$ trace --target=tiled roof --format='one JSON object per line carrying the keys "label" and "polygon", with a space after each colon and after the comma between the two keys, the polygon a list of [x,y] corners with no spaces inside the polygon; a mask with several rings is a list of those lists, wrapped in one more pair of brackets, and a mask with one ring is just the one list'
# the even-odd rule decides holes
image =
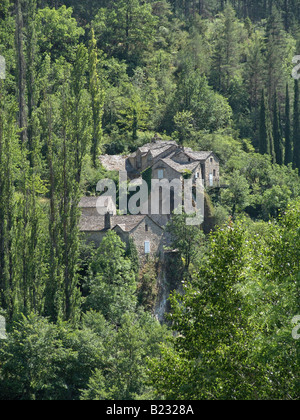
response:
{"label": "tiled roof", "polygon": [[[163,229],[157,220],[152,219],[149,215],[124,215],[122,216],[111,216],[111,229],[115,229],[118,225],[124,232],[130,232],[141,223],[144,219],[149,217],[152,221],[162,229]],[[79,227],[81,232],[90,232],[105,231],[105,217],[100,215],[98,216],[81,216]]]}
{"label": "tiled roof", "polygon": [[[82,216],[80,220],[80,224],[79,225],[80,231],[86,232],[99,231],[105,230],[105,216],[98,215],[100,216]],[[125,225],[125,231],[130,231],[136,227],[146,216],[144,215],[136,215],[138,216],[130,215],[126,215],[122,216],[111,216],[111,227],[112,229],[118,225]]]}
{"label": "tiled roof", "polygon": [[163,162],[176,171],[176,172],[181,173],[182,173],[187,170],[192,171],[192,172],[198,167],[199,163],[198,161],[189,163],[178,163],[169,158],[165,158],[160,160],[159,162]]}
{"label": "tiled roof", "polygon": [[111,171],[125,171],[126,169],[126,163],[128,156],[118,155],[103,155],[99,157],[100,161],[100,162],[104,167],[106,170]]}
{"label": "tiled roof", "polygon": [[167,151],[175,145],[171,144],[168,144],[170,145],[167,145],[163,147],[152,150],[151,149],[151,153],[154,158],[158,156],[163,153],[167,152]]}
{"label": "tiled roof", "polygon": [[191,150],[187,150],[189,151],[184,151],[188,157],[189,157],[196,160],[201,161],[206,161],[210,156],[213,152],[211,151],[203,151],[195,152]]}
{"label": "tiled roof", "polygon": [[79,203],[79,207],[82,208],[95,208],[98,206],[97,205],[101,207],[107,207],[112,199],[112,197],[105,196],[99,197],[101,196],[97,197],[91,196],[93,197],[82,197]]}
{"label": "tiled roof", "polygon": [[142,153],[145,153],[149,151],[150,150],[152,151],[170,147],[175,145],[176,147],[177,145],[178,144],[174,141],[159,141],[152,143],[148,143],[138,148]]}

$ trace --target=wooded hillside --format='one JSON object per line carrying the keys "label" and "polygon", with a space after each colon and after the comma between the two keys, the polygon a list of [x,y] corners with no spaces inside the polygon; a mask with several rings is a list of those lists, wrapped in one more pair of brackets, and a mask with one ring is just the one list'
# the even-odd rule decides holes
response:
{"label": "wooded hillside", "polygon": [[[294,316],[300,315],[299,275],[300,247],[300,105],[295,56],[300,55],[300,0],[294,0],[144,0],[0,0],[0,54],[5,60],[5,78],[0,79],[0,314],[6,318],[7,340],[0,340],[0,400],[187,399],[299,399],[299,342],[292,333]],[[99,155],[129,154],[152,139],[155,134],[196,150],[213,151],[221,161],[221,190],[207,192],[213,227],[211,234],[205,236],[200,229],[184,225],[182,217],[175,217],[169,226],[177,256],[170,270],[175,282],[181,283],[184,293],[171,295],[171,312],[162,326],[152,314],[157,292],[157,261],[148,261],[146,267],[140,267],[134,245],[127,248],[114,232],[109,232],[98,249],[88,247],[79,232],[79,203],[81,196],[95,194],[96,182],[107,177],[117,178],[116,173],[108,173],[100,164]]]}

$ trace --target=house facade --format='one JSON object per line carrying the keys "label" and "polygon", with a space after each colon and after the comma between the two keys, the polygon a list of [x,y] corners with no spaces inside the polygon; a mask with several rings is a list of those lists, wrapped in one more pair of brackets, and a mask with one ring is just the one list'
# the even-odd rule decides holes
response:
{"label": "house facade", "polygon": [[134,242],[138,252],[140,260],[144,259],[148,256],[162,256],[164,251],[164,247],[169,244],[169,239],[165,231],[164,227],[147,215],[130,215],[116,216],[112,215],[108,212],[103,216],[91,216],[83,211],[80,221],[80,231],[85,235],[85,239],[88,244],[93,243],[98,248],[107,232],[111,230],[115,231],[125,244],[129,245],[129,239],[132,238]]}
{"label": "house facade", "polygon": [[80,222],[80,229],[87,241],[99,246],[103,238],[109,230],[114,230],[127,245],[130,237],[134,240],[141,260],[148,255],[154,256],[163,254],[165,246],[170,244],[170,239],[165,231],[165,226],[170,219],[175,207],[182,204],[182,191],[175,195],[175,184],[182,186],[184,179],[191,179],[194,186],[198,178],[204,181],[204,186],[208,188],[218,187],[220,182],[219,159],[212,151],[194,151],[190,148],[180,146],[174,141],[164,141],[156,135],[151,142],[139,148],[130,156],[105,156],[101,158],[102,165],[108,170],[118,170],[127,172],[128,179],[135,182],[137,187],[141,184],[143,172],[151,167],[152,186],[154,181],[169,180],[168,195],[163,188],[159,187],[158,203],[153,212],[153,197],[149,196],[148,205],[148,215],[128,215],[118,216],[116,207],[111,197],[83,197],[79,204],[82,214]]}
{"label": "house facade", "polygon": [[[220,161],[214,152],[210,151],[194,151],[190,148],[180,146],[174,141],[164,141],[157,136],[155,136],[150,143],[138,148],[136,152],[127,157],[127,170],[129,174],[133,173],[135,178],[140,176],[142,172],[151,167],[154,178],[159,178],[159,174],[154,171],[158,169],[164,169],[170,174],[165,178],[170,179],[172,175],[170,168],[174,170],[173,176],[178,179],[178,173],[182,174],[191,170],[197,176],[202,177],[204,184],[207,188],[218,187],[220,183]],[[197,162],[201,167],[196,170],[194,164]],[[158,161],[164,167],[158,168]],[[133,170],[128,171],[128,167]]]}

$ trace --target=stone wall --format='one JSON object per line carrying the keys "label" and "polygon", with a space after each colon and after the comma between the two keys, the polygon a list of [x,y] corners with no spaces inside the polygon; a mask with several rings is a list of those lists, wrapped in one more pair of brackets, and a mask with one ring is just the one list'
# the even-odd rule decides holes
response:
{"label": "stone wall", "polygon": [[161,257],[163,250],[163,246],[165,243],[164,234],[164,230],[150,219],[151,218],[146,217],[136,228],[134,228],[130,235],[133,239],[137,249],[139,256],[142,260],[148,256],[145,253],[145,241],[150,241],[150,254],[155,256],[160,255]]}
{"label": "stone wall", "polygon": [[158,172],[161,168],[162,169],[164,170],[164,174],[163,178],[166,179],[171,180],[176,179],[180,179],[182,178],[182,174],[179,173],[172,168],[168,165],[162,161],[160,161],[155,164],[154,165],[152,169],[152,179],[158,179]]}
{"label": "stone wall", "polygon": [[210,183],[210,174],[214,175],[213,176],[213,181],[214,185],[213,186],[219,185],[220,180],[219,165],[219,161],[214,157],[216,156],[212,155],[206,161],[204,165],[204,173],[206,186],[211,186]]}

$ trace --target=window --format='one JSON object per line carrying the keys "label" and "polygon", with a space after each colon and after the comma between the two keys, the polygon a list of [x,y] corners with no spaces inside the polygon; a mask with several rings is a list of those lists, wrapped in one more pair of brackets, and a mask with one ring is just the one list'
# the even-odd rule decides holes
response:
{"label": "window", "polygon": [[164,177],[164,170],[162,169],[158,169],[158,179],[163,179]]}
{"label": "window", "polygon": [[213,176],[216,177],[216,170],[213,170]]}
{"label": "window", "polygon": [[213,158],[211,156],[210,161],[212,164],[213,162]]}
{"label": "window", "polygon": [[145,231],[148,232],[149,230],[149,228],[147,224],[145,226]]}
{"label": "window", "polygon": [[146,254],[150,254],[150,243],[149,241],[145,241],[144,245],[145,253]]}

